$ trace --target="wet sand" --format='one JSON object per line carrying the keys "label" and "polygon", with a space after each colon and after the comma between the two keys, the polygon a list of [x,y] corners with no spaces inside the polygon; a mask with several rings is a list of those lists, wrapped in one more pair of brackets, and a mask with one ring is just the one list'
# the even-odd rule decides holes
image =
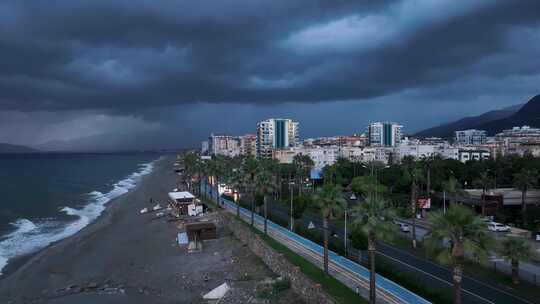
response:
{"label": "wet sand", "polygon": [[105,212],[98,220],[75,235],[50,246],[31,258],[18,269],[0,280],[0,303],[201,303],[201,295],[225,282],[229,282],[239,293],[238,303],[244,303],[253,295],[256,282],[273,275],[263,264],[224,229],[220,229],[218,240],[205,241],[203,253],[190,254],[176,244],[177,227],[164,219],[153,219],[153,215],[139,215],[139,209],[150,207],[149,198],[165,203],[169,191],[175,187],[177,176],[172,169],[173,157],[168,157],[156,163],[154,171],[143,178],[139,185],[128,193],[110,202]]}

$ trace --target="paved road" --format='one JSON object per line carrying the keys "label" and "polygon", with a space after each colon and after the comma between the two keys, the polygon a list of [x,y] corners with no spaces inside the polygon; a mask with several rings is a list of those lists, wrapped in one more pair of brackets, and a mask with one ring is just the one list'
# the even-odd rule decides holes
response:
{"label": "paved road", "polygon": [[[540,265],[533,263],[524,262],[520,262],[520,275],[521,279],[530,283],[540,285]],[[505,273],[508,275],[511,275],[511,267],[510,263],[497,256],[495,252],[490,260],[490,267],[496,267],[497,271]],[[417,239],[420,240],[426,235],[432,231],[426,228],[417,226]],[[500,241],[508,237],[508,233],[498,232],[490,232],[493,237],[498,241]],[[400,222],[411,224],[411,220],[400,220]],[[411,238],[410,232],[407,236]],[[496,266],[493,266],[493,263],[496,263]]]}
{"label": "paved road", "polygon": [[[422,283],[428,284],[434,288],[452,288],[451,271],[447,268],[439,265],[430,261],[418,257],[388,244],[380,244],[379,251],[381,255],[400,264],[400,268],[407,272],[414,272],[416,277],[422,276],[424,279]],[[464,303],[486,303],[531,304],[533,303],[526,300],[515,296],[497,287],[486,284],[469,277],[464,277],[462,285]],[[288,210],[277,204],[272,204],[270,207],[272,213],[284,218],[288,218]],[[303,221],[309,223],[309,221],[313,222],[316,227],[322,227],[322,222],[320,217],[306,214]],[[337,235],[339,239],[343,240],[344,228],[330,225],[330,229]],[[427,229],[419,228],[416,231],[424,234],[428,233]]]}
{"label": "paved road", "polygon": [[[465,276],[462,281],[463,297],[464,303],[514,303],[518,304],[523,303],[533,303],[515,296],[499,288],[492,286],[469,277]],[[385,256],[395,259],[411,268],[415,268],[423,272],[428,276],[439,282],[443,283],[451,287],[451,274],[450,270],[437,264],[418,257],[405,251],[386,244],[379,244],[379,251]]]}

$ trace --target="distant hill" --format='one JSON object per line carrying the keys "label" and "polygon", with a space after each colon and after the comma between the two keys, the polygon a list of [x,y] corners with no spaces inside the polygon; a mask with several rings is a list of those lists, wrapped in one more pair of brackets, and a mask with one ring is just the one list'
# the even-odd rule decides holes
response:
{"label": "distant hill", "polygon": [[[156,131],[145,131],[134,134],[126,133],[112,133],[102,134],[68,140],[56,140],[47,142],[36,146],[40,150],[52,152],[104,152],[127,151],[146,151],[169,150],[169,149],[178,150],[183,149],[180,145],[183,141],[174,141],[176,130],[158,130]],[[180,143],[178,147],[173,146],[178,142]]]}
{"label": "distant hill", "polygon": [[477,116],[473,116],[464,118],[453,122],[447,123],[421,131],[413,135],[416,137],[432,137],[449,138],[454,136],[454,132],[458,130],[473,129],[480,129],[485,130],[482,125],[510,117],[519,111],[523,106],[523,104],[518,104],[498,110],[493,110]]}
{"label": "distant hill", "polygon": [[39,152],[39,150],[38,150],[24,146],[8,144],[4,143],[0,143],[0,154],[13,153],[32,153]]}
{"label": "distant hill", "polygon": [[540,127],[540,95],[537,95],[529,100],[520,110],[513,114],[505,118],[504,118],[480,124],[475,128],[487,131],[488,135],[494,135],[500,132],[505,129],[509,129],[515,126],[521,126],[525,125],[533,127]]}

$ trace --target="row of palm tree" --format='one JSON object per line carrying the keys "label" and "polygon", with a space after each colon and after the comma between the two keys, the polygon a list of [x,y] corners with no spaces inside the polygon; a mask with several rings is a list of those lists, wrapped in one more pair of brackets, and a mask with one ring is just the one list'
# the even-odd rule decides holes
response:
{"label": "row of palm tree", "polygon": [[[193,175],[197,177],[199,188],[201,187],[202,181],[211,178],[215,194],[215,200],[219,203],[219,186],[223,181],[230,187],[235,198],[239,197],[241,193],[245,193],[251,201],[251,225],[254,226],[255,202],[255,195],[259,193],[263,198],[264,232],[267,233],[268,206],[270,196],[275,193],[278,187],[278,162],[272,159],[263,159],[259,160],[251,156],[245,156],[229,157],[218,155],[213,156],[210,160],[202,161],[193,153],[189,153],[184,156],[184,163],[186,175],[188,180],[192,180]],[[303,157],[299,157],[295,159],[295,165],[299,167],[297,175],[299,179],[303,179],[309,169],[310,162]],[[237,201],[237,216],[240,216],[240,205]],[[189,190],[193,189],[188,184]],[[200,172],[196,176],[195,172]]]}

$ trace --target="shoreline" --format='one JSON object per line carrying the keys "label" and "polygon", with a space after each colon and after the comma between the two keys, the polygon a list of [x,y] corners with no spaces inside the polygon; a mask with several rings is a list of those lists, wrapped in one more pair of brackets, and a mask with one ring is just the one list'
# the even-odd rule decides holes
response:
{"label": "shoreline", "polygon": [[[202,296],[226,282],[230,287],[227,297],[227,303],[246,303],[258,297],[257,288],[278,277],[266,265],[241,242],[233,236],[229,228],[217,219],[217,238],[204,241],[203,250],[190,254],[186,245],[178,245],[177,233],[184,228],[184,221],[172,221],[168,218],[158,218],[152,214],[139,214],[140,209],[150,206],[149,197],[162,204],[167,201],[169,192],[177,186],[178,176],[172,169],[173,157],[157,163],[154,171],[143,178],[137,187],[111,202],[99,218],[76,234],[51,245],[38,253],[18,269],[0,281],[0,303],[19,304],[69,304],[73,303],[84,304],[102,303],[107,304],[140,304],[205,303]],[[297,298],[291,290],[283,295],[285,299]],[[211,219],[216,219],[220,211],[214,211],[207,215]]]}
{"label": "shoreline", "polygon": [[[146,179],[157,173],[156,172],[156,168],[173,156],[168,155],[163,155],[153,161],[144,164],[144,165],[153,164],[153,168],[151,172],[142,176],[135,186],[124,193],[116,197],[111,199],[103,205],[104,209],[96,218],[77,232],[62,239],[55,241],[36,251],[9,259],[5,267],[1,270],[0,281],[0,285],[12,275],[24,268],[30,267],[30,264],[41,257],[47,255],[47,251],[56,246],[68,246],[72,242],[76,242],[72,239],[84,238],[86,234],[92,233],[94,226],[98,225],[107,217],[112,215],[110,213],[114,212],[114,206],[125,196],[133,192],[144,183]],[[138,169],[131,174],[139,172]],[[120,179],[115,185],[122,181]]]}

